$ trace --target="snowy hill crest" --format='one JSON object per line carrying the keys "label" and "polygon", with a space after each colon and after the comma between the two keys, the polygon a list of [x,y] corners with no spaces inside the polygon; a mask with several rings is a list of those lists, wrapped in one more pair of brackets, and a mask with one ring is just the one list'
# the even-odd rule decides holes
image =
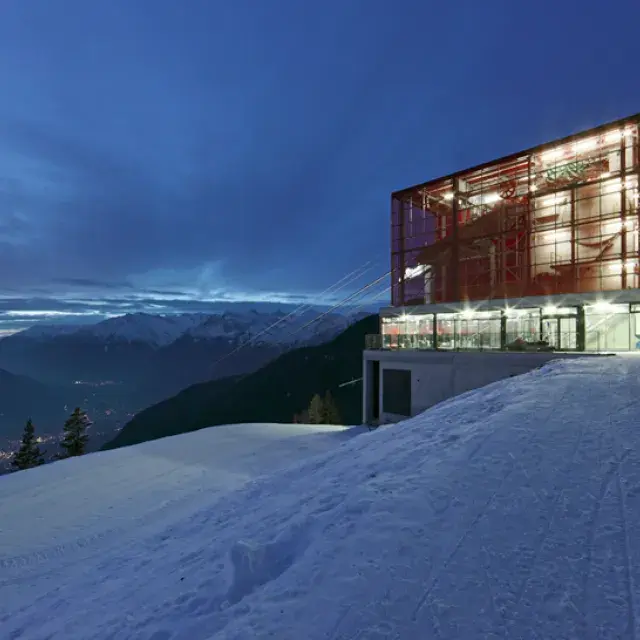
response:
{"label": "snowy hill crest", "polygon": [[[63,462],[2,478],[8,500],[0,500],[0,515],[9,526],[0,537],[0,637],[170,640],[276,638],[280,640],[372,639],[439,640],[630,638],[640,638],[640,537],[640,432],[638,428],[640,361],[634,357],[567,360],[451,399],[410,420],[372,432],[310,425],[229,425]],[[83,597],[82,616],[70,605]]]}

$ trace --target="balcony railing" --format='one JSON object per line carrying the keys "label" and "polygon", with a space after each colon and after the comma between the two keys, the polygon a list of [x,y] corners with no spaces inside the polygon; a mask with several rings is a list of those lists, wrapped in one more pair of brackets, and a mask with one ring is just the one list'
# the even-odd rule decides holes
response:
{"label": "balcony railing", "polygon": [[515,336],[489,333],[477,334],[439,335],[435,337],[435,345],[433,335],[424,335],[408,334],[392,335],[370,334],[365,336],[365,350],[431,350],[454,351],[514,351],[518,352],[563,351],[572,351],[577,349],[577,332],[558,333],[553,340],[532,340],[526,341]]}

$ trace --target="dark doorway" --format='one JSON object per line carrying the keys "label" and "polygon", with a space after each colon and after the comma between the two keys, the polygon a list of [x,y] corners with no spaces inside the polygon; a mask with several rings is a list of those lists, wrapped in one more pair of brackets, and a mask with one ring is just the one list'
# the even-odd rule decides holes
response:
{"label": "dark doorway", "polygon": [[407,417],[411,415],[411,371],[403,369],[387,369],[385,368],[383,372],[383,412]]}
{"label": "dark doorway", "polygon": [[371,396],[371,417],[374,422],[378,421],[380,417],[380,362],[376,360],[371,362],[370,390]]}

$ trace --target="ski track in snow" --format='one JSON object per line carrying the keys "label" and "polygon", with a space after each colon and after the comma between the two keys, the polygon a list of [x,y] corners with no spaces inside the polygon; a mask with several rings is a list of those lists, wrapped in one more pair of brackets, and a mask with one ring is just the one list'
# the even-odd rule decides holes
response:
{"label": "ski track in snow", "polygon": [[0,637],[30,640],[48,638],[177,640],[275,638],[279,640],[416,639],[640,639],[640,448],[640,357],[617,357],[555,362],[529,374],[466,393],[406,422],[353,437],[355,430],[300,434],[299,425],[254,425],[217,428],[62,463],[0,479]]}

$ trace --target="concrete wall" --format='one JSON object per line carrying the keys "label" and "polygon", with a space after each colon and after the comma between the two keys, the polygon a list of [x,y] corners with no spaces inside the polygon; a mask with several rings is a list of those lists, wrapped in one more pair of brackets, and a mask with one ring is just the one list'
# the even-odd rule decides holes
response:
{"label": "concrete wall", "polygon": [[377,391],[372,388],[370,377],[371,368],[369,363],[376,360],[380,361],[380,382],[378,390],[381,411],[380,422],[393,422],[407,418],[385,412],[382,390],[385,368],[411,370],[411,414],[415,415],[442,401],[470,390],[478,388],[499,380],[524,373],[541,366],[550,361],[562,358],[589,357],[598,357],[564,353],[465,352],[420,351],[371,351],[363,352],[363,420],[368,423],[372,422],[371,407],[371,395]]}

